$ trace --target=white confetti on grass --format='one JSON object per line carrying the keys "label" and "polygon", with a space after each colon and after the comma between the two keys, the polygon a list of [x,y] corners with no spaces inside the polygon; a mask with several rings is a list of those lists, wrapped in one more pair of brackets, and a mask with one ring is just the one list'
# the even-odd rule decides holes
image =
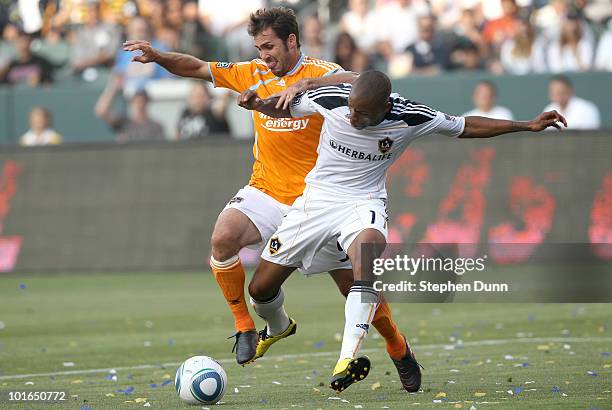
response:
{"label": "white confetti on grass", "polygon": [[34,385],[34,382],[30,381],[28,381],[24,383],[26,384],[24,385]]}
{"label": "white confetti on grass", "polygon": [[283,383],[276,381],[272,381],[273,384],[277,385],[281,385]]}
{"label": "white confetti on grass", "polygon": [[74,367],[75,365],[75,363],[73,362],[63,362],[63,366],[66,367]]}
{"label": "white confetti on grass", "polygon": [[234,393],[237,393],[235,394],[239,393],[239,389],[235,387],[234,389]]}

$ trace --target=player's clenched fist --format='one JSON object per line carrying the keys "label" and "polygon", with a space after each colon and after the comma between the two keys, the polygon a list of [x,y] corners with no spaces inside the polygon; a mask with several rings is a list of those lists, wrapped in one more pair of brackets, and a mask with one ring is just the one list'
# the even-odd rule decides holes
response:
{"label": "player's clenched fist", "polygon": [[136,61],[142,63],[146,63],[155,62],[159,58],[160,54],[156,49],[151,46],[150,42],[142,40],[129,40],[123,43],[123,51],[141,51],[142,54],[133,57],[132,61]]}
{"label": "player's clenched fist", "polygon": [[244,108],[249,110],[253,110],[259,107],[262,101],[254,90],[247,89],[239,95],[238,100],[238,105]]}

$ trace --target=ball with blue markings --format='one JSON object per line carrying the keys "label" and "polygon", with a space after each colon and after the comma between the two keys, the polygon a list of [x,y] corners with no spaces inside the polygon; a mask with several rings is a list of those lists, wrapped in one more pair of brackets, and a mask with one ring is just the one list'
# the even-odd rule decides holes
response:
{"label": "ball with blue markings", "polygon": [[175,386],[178,396],[186,403],[195,405],[204,404],[213,404],[218,402],[223,396],[225,392],[227,384],[227,376],[222,366],[215,360],[207,356],[195,356],[186,360],[177,370],[175,380]]}

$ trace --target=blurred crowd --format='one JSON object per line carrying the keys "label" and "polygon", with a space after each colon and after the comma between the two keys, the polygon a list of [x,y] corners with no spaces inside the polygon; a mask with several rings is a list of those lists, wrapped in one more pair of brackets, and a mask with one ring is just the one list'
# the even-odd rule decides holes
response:
{"label": "blurred crowd", "polygon": [[[116,131],[119,140],[162,139],[160,128],[143,110],[149,99],[145,89],[148,81],[173,77],[156,64],[143,65],[131,62],[131,54],[121,51],[121,43],[126,38],[150,40],[156,48],[184,52],[209,61],[238,61],[258,57],[246,30],[249,13],[258,8],[268,6],[291,6],[299,13],[302,49],[307,55],[337,62],[346,69],[359,72],[371,68],[384,70],[395,79],[413,74],[432,75],[447,71],[482,70],[497,74],[558,73],[594,70],[612,71],[612,2],[607,0],[353,0],[318,2],[314,0],[198,0],[0,0],[0,83],[9,84],[46,85],[63,78],[76,78],[80,81],[96,81],[99,77],[110,78],[94,112]],[[201,138],[229,129],[222,114],[229,100],[224,94],[213,94],[205,87],[195,85],[176,130],[175,139]],[[128,109],[125,115],[113,114],[111,104],[118,94],[126,99]],[[36,117],[50,117],[43,107]]]}

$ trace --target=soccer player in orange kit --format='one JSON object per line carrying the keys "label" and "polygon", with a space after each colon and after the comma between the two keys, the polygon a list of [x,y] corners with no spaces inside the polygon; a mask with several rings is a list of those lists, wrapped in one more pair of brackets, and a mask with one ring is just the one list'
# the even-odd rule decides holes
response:
{"label": "soccer player in orange kit", "polygon": [[[253,112],[255,140],[253,150],[254,158],[253,171],[248,185],[238,191],[217,218],[211,239],[212,253],[210,263],[215,277],[234,316],[236,332],[236,359],[239,364],[248,363],[262,356],[273,343],[296,332],[296,324],[294,320],[271,323],[258,334],[247,306],[244,294],[245,274],[238,255],[243,246],[262,249],[280,224],[284,215],[296,198],[303,193],[305,175],[312,169],[316,161],[320,133],[323,121],[322,116],[314,115],[296,119],[277,119]],[[240,93],[248,89],[255,90],[261,99],[283,92],[287,102],[298,92],[324,85],[354,81],[356,74],[344,72],[337,64],[305,56],[300,50],[298,23],[293,10],[279,7],[268,9],[260,9],[251,14],[248,29],[261,58],[246,62],[206,62],[186,54],[157,51],[147,41],[133,40],[124,42],[124,50],[142,52],[133,59],[142,63],[155,62],[177,76],[197,78],[212,82],[215,87],[228,88]],[[415,392],[420,385],[421,375],[418,366],[410,366],[409,372],[397,366],[404,358],[409,362],[413,355],[406,340],[392,319],[388,304],[383,301],[377,310],[372,323],[386,340],[388,353],[398,369],[404,388]],[[330,242],[319,251],[311,267],[305,273],[329,272],[345,297],[353,284],[351,265],[346,255],[336,242]],[[251,301],[257,313],[282,306],[284,298],[282,289],[272,299],[264,301]]]}

